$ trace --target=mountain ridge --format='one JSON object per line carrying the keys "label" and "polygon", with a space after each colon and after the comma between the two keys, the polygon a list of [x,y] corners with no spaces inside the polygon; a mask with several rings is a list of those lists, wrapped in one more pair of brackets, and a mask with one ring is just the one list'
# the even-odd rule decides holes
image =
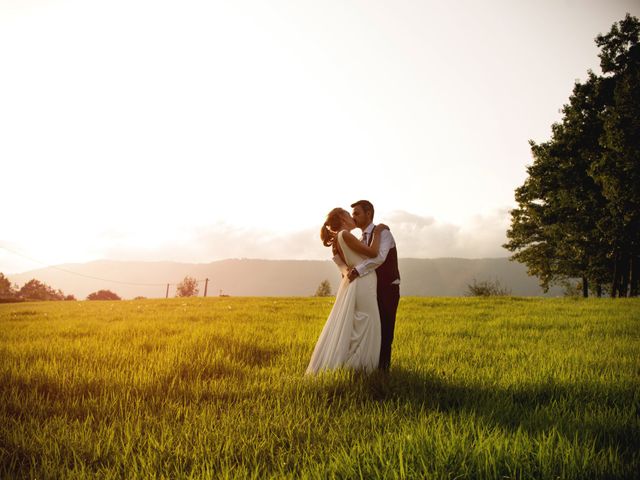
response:
{"label": "mountain ridge", "polygon": [[[20,286],[34,277],[54,288],[83,300],[89,293],[102,289],[112,290],[124,299],[139,296],[151,298],[161,298],[166,296],[168,283],[170,297],[175,296],[175,285],[188,275],[199,280],[200,295],[204,294],[204,279],[209,278],[207,296],[229,295],[238,296],[312,296],[322,280],[329,280],[334,294],[340,282],[340,274],[331,260],[277,260],[242,258],[234,258],[205,263],[193,263],[166,261],[134,261],[100,260],[84,263],[69,263],[6,275],[12,282]],[[497,280],[505,287],[510,288],[514,296],[553,296],[562,295],[562,288],[556,287],[544,294],[536,278],[527,275],[525,266],[505,257],[473,259],[450,257],[432,259],[404,258],[398,259],[401,278],[401,296],[462,296],[466,294],[467,286],[474,281]]]}

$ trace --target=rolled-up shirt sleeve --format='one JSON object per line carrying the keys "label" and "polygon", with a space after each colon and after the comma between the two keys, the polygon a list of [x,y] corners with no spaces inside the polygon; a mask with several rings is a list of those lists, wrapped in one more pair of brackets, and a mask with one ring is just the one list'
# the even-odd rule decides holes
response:
{"label": "rolled-up shirt sleeve", "polygon": [[355,268],[360,276],[366,275],[373,271],[384,263],[390,250],[395,244],[392,234],[389,230],[383,230],[381,233],[379,252],[376,257],[366,259],[355,267]]}

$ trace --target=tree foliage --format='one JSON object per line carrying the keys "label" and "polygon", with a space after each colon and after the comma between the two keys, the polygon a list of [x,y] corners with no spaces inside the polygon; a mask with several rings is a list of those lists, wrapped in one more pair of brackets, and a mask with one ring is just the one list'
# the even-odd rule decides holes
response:
{"label": "tree foliage", "polygon": [[121,298],[115,293],[109,290],[101,290],[92,293],[87,296],[87,300],[121,300]]}
{"label": "tree foliage", "polygon": [[320,297],[327,297],[332,295],[331,285],[329,281],[327,280],[323,280],[319,285],[315,293],[315,296]]}
{"label": "tree foliage", "polygon": [[39,301],[62,300],[66,299],[64,293],[60,290],[56,290],[44,283],[36,279],[32,279],[25,283],[17,292],[16,296],[25,300]]}
{"label": "tree foliage", "polygon": [[511,226],[507,233],[508,241],[504,246],[515,254],[511,258],[527,265],[530,274],[538,276],[545,291],[554,283],[562,283],[571,278],[581,278],[583,295],[587,296],[590,288],[600,294],[603,289],[613,296],[637,295],[640,269],[640,48],[639,43],[640,23],[637,18],[627,15],[624,20],[614,25],[608,35],[599,35],[595,42],[600,48],[602,76],[589,72],[586,82],[576,82],[568,104],[563,107],[563,120],[553,125],[551,140],[540,144],[530,141],[534,163],[527,168],[528,179],[514,192],[518,207],[511,212]]}
{"label": "tree foliage", "polygon": [[176,293],[176,297],[186,297],[197,296],[199,292],[197,279],[194,278],[187,275],[177,287]]}
{"label": "tree foliage", "polygon": [[33,278],[27,282],[19,289],[16,283],[14,287],[9,280],[4,274],[0,272],[0,301],[5,302],[30,301],[72,300],[76,300],[73,295],[65,295],[60,289],[56,290],[45,283]]}
{"label": "tree foliage", "polygon": [[10,299],[15,297],[15,291],[10,281],[4,274],[0,272],[0,299]]}

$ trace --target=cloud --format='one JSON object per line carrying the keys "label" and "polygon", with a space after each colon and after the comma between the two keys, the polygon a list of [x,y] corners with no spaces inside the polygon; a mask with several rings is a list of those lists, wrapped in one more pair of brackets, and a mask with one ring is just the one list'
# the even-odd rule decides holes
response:
{"label": "cloud", "polygon": [[306,229],[290,233],[282,234],[264,229],[238,226],[220,222],[211,226],[186,229],[172,239],[156,245],[142,245],[138,242],[127,241],[126,236],[109,232],[109,238],[116,243],[104,249],[102,255],[107,259],[158,261],[163,260],[202,263],[229,258],[298,259],[326,259],[327,249],[320,242],[319,233],[312,229]]}
{"label": "cloud", "polygon": [[[55,264],[103,259],[137,261],[167,261],[204,263],[231,258],[247,258],[317,260],[328,259],[331,255],[329,249],[323,246],[319,237],[319,227],[311,227],[292,232],[279,232],[268,229],[219,222],[206,226],[197,227],[187,226],[167,230],[163,224],[136,229],[104,229],[99,233],[89,233],[66,246],[66,250],[81,252],[72,257],[66,255],[51,258],[28,245],[6,239],[0,244],[10,249],[14,246],[16,252],[23,252],[46,264]],[[387,214],[378,214],[375,219],[389,225],[396,240],[399,256],[403,258],[426,258],[455,257],[470,258],[503,257],[509,254],[501,245],[506,242],[506,231],[509,225],[509,209],[505,208],[481,215],[475,215],[463,225],[440,221],[432,216],[421,216],[407,211],[397,210]],[[0,271],[7,273],[29,270],[43,265],[0,248]]]}
{"label": "cloud", "polygon": [[[326,259],[330,257],[330,251],[321,244],[318,229],[309,228],[290,233],[281,233],[263,229],[240,226],[220,222],[210,226],[186,229],[171,240],[160,244],[144,245],[127,242],[127,237],[114,232],[109,232],[109,240],[116,243],[105,249],[103,253],[105,258],[125,260],[145,260],[149,261],[164,260],[201,263],[230,258],[299,259]],[[500,246],[505,243],[509,217],[508,209],[499,209],[489,214],[473,216],[464,226],[440,221],[431,216],[421,216],[406,211],[398,210],[378,219],[389,225],[396,240],[400,257],[425,258],[452,257],[474,258],[507,256],[508,252]]]}
{"label": "cloud", "polygon": [[389,221],[395,224],[399,224],[406,229],[407,227],[412,229],[428,227],[432,225],[437,221],[432,217],[424,217],[400,210],[392,211],[389,217]]}
{"label": "cloud", "polygon": [[198,244],[203,255],[208,255],[215,258],[256,258],[279,259],[314,259],[323,258],[326,248],[322,246],[319,236],[319,231],[311,228],[284,234],[263,229],[243,228],[221,223],[213,227],[197,230],[194,239]]}
{"label": "cloud", "polygon": [[509,219],[508,209],[503,208],[484,215],[475,215],[465,225],[458,225],[450,223],[437,221],[432,217],[423,217],[403,211],[396,211],[391,214],[388,221],[398,245],[399,255],[403,257],[429,258],[446,257],[480,258],[487,257],[503,257],[507,255],[507,251],[500,246],[505,242]]}

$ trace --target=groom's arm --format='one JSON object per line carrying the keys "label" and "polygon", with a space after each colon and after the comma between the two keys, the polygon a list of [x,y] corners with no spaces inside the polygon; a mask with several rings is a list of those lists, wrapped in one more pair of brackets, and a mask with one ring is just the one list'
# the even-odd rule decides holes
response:
{"label": "groom's arm", "polygon": [[[390,250],[394,244],[393,236],[389,230],[382,230],[380,233],[380,245],[378,255],[375,257],[366,259],[362,262],[354,267],[358,275],[356,276],[363,276],[372,272],[384,263]],[[355,276],[349,275],[350,280],[354,280]]]}

